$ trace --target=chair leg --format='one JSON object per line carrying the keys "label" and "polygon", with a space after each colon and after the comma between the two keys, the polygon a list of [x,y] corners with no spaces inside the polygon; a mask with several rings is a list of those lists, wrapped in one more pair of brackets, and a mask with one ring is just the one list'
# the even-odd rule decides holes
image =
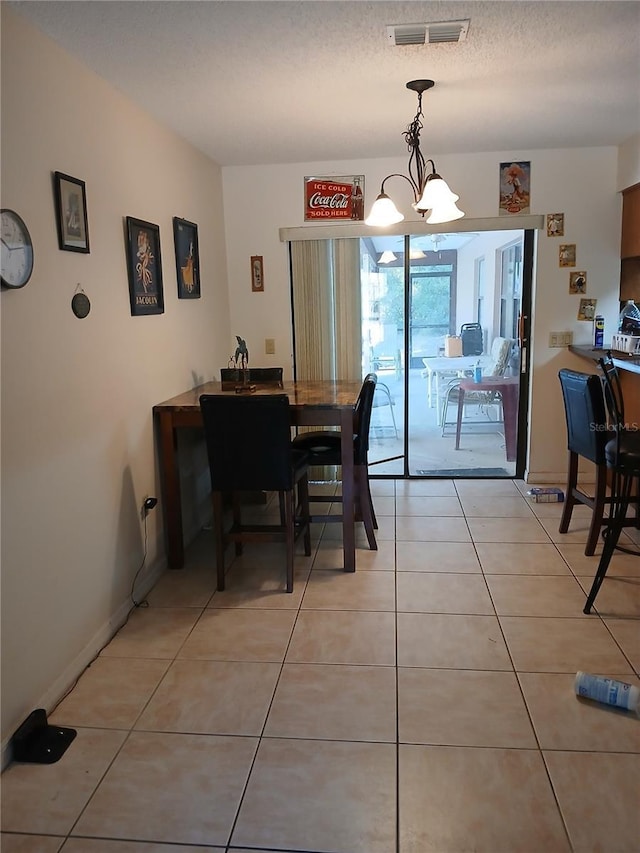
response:
{"label": "chair leg", "polygon": [[294,547],[295,535],[294,531],[295,519],[295,501],[294,490],[292,489],[283,493],[285,513],[286,553],[286,590],[289,594],[293,591],[294,569]]}
{"label": "chair leg", "polygon": [[367,499],[367,491],[368,479],[366,466],[360,465],[354,467],[354,475],[357,498],[360,508],[361,517],[364,525],[370,549],[377,550],[377,543],[375,537],[374,527],[370,500]]}
{"label": "chair leg", "polygon": [[368,467],[366,470],[366,499],[368,500],[370,508],[373,525],[374,529],[378,530],[378,524],[372,497],[370,486],[370,480],[368,474]]}
{"label": "chair leg", "polygon": [[306,556],[311,556],[310,521],[309,494],[308,476],[304,475],[298,482],[298,498],[300,506],[300,516],[304,525],[304,552]]}
{"label": "chair leg", "polygon": [[216,568],[217,576],[217,591],[224,591],[225,587],[225,573],[224,560],[225,548],[223,522],[223,517],[222,494],[219,492],[212,492],[213,520],[213,524],[215,539]]}
{"label": "chair leg", "polygon": [[[232,504],[233,524],[235,528],[240,529],[242,524],[241,509],[241,504],[239,496],[237,492],[232,493]],[[235,555],[238,556],[242,555],[243,551],[242,541],[236,540],[234,544]]]}
{"label": "chair leg", "polygon": [[561,519],[559,527],[559,532],[564,534],[568,532],[573,509],[577,502],[573,492],[577,485],[578,461],[578,457],[576,453],[569,451],[567,480],[565,500]]}
{"label": "chair leg", "polygon": [[594,603],[599,590],[603,582],[623,527],[629,503],[632,477],[620,475],[614,472],[612,487],[612,496],[611,511],[608,523],[605,530],[603,551],[596,572],[583,612],[589,614]]}
{"label": "chair leg", "polygon": [[596,480],[594,494],[594,504],[591,523],[587,540],[584,552],[586,556],[592,556],[595,552],[604,519],[604,514],[606,503],[607,479],[607,470],[606,465],[598,465],[596,468]]}

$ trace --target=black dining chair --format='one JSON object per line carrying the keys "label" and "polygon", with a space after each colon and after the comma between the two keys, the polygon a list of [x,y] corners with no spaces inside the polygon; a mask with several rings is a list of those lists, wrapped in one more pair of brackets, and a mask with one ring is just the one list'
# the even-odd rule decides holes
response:
{"label": "black dining chair", "polygon": [[[236,555],[242,554],[242,543],[249,541],[284,541],[286,545],[286,592],[293,592],[294,560],[294,544],[299,535],[303,534],[305,555],[311,555],[308,479],[309,453],[292,445],[289,400],[283,393],[257,396],[201,395],[200,401],[211,479],[216,551],[217,589],[221,591],[225,588],[225,550],[229,543],[234,542]],[[270,491],[279,493],[284,518],[281,524],[242,524],[240,492]],[[232,494],[233,524],[225,531],[223,499],[226,494]],[[296,485],[299,498],[296,502]]]}
{"label": "black dining chair", "polygon": [[[558,373],[563,397],[567,433],[568,467],[565,502],[558,531],[563,534],[568,532],[574,507],[580,503],[592,508],[592,516],[584,552],[588,557],[594,554],[605,518],[605,511],[610,503],[607,493],[607,467],[605,457],[605,446],[609,438],[604,398],[601,378],[595,374],[589,374],[562,368]],[[578,469],[580,456],[595,465],[595,481],[593,497],[587,494],[578,486]]]}
{"label": "black dining chair", "polygon": [[[353,446],[354,452],[354,480],[355,520],[363,522],[370,549],[377,550],[375,531],[377,524],[370,488],[368,469],[369,434],[374,395],[376,388],[377,378],[375,373],[370,373],[365,377],[355,405]],[[322,430],[302,433],[293,440],[293,446],[309,453],[309,466],[341,466],[341,436],[339,431]],[[342,522],[343,518],[341,514],[311,516],[311,522]],[[341,496],[311,495],[310,502],[341,502]]]}
{"label": "black dining chair", "polygon": [[628,428],[625,419],[623,394],[617,369],[611,357],[611,352],[606,357],[598,360],[603,376],[605,402],[613,435],[606,443],[604,450],[606,464],[611,476],[610,492],[611,496],[610,521],[605,528],[603,549],[593,582],[584,607],[584,613],[589,614],[604,580],[615,549],[630,553],[640,555],[638,551],[618,545],[621,532],[630,522],[627,516],[629,505],[638,502],[638,497],[632,495],[634,485],[640,476],[640,431]]}

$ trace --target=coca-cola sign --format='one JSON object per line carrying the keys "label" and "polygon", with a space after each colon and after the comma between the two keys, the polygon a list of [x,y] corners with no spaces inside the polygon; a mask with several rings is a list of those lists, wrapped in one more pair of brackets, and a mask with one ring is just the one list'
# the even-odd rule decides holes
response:
{"label": "coca-cola sign", "polygon": [[364,176],[354,176],[342,177],[305,177],[305,221],[332,221],[336,220],[357,221],[364,219]]}

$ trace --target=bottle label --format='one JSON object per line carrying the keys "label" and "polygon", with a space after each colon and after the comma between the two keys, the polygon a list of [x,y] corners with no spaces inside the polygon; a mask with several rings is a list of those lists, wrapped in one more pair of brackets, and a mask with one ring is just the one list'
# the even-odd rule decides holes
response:
{"label": "bottle label", "polygon": [[633,711],[637,710],[638,700],[638,689],[627,683],[578,671],[575,681],[575,691],[577,695],[610,705]]}

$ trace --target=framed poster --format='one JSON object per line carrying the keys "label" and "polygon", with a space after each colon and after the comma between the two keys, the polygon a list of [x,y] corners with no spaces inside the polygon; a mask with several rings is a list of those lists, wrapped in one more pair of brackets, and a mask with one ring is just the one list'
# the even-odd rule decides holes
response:
{"label": "framed poster", "polygon": [[128,274],[131,312],[132,316],[164,313],[162,272],[161,261],[159,226],[151,223],[126,216],[126,254]]}
{"label": "framed poster", "polygon": [[191,299],[200,298],[201,294],[200,284],[198,232],[196,224],[174,216],[173,225],[178,295],[179,299]]}
{"label": "framed poster", "polygon": [[595,317],[597,303],[597,299],[589,299],[585,298],[580,300],[577,318],[580,321],[593,321]]}
{"label": "framed poster", "polygon": [[54,190],[59,249],[72,252],[85,253],[90,253],[89,242],[86,191],[85,182],[81,180],[56,171],[54,175]]}
{"label": "framed poster", "polygon": [[252,292],[264,292],[263,256],[251,256],[251,276]]}
{"label": "framed poster", "polygon": [[564,213],[552,213],[546,215],[546,232],[548,237],[559,236],[564,236]]}
{"label": "framed poster", "polygon": [[530,214],[530,185],[531,165],[530,161],[500,163],[499,215]]}
{"label": "framed poster", "polygon": [[327,177],[305,177],[305,200],[304,221],[360,221],[364,219],[364,174],[353,176]]}

